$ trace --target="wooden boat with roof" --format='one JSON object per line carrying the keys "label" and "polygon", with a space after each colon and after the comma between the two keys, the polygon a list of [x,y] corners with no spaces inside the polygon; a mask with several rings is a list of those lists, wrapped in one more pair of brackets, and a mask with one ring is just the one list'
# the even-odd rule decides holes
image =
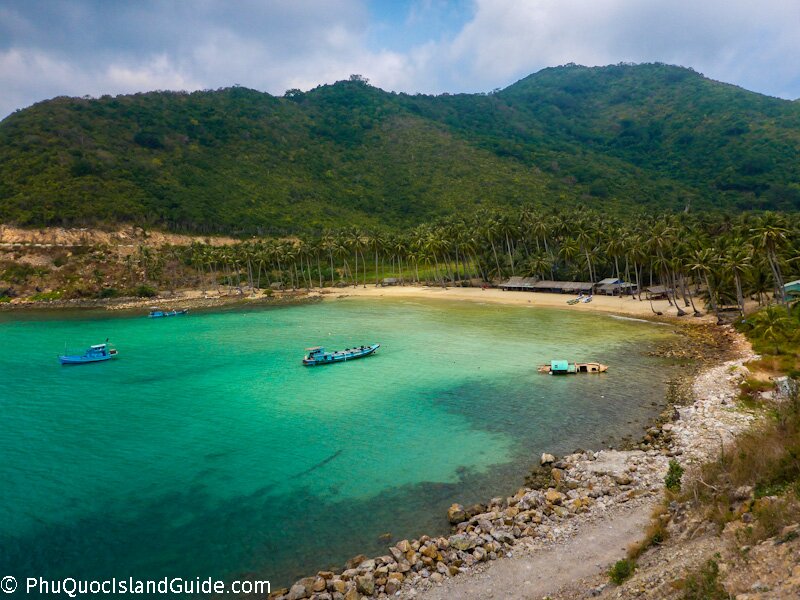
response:
{"label": "wooden boat with roof", "polygon": [[570,363],[564,360],[552,360],[550,364],[538,366],[538,372],[554,375],[582,373],[602,373],[608,371],[608,366],[597,362]]}
{"label": "wooden boat with roof", "polygon": [[304,366],[313,366],[337,363],[365,357],[374,354],[376,350],[380,347],[380,344],[372,344],[338,351],[326,352],[324,348],[319,346],[306,349],[307,354],[302,361]]}
{"label": "wooden boat with roof", "polygon": [[106,342],[107,343],[92,345],[81,355],[59,355],[59,360],[62,365],[75,365],[106,361],[117,357],[117,350],[113,348],[110,344]]}

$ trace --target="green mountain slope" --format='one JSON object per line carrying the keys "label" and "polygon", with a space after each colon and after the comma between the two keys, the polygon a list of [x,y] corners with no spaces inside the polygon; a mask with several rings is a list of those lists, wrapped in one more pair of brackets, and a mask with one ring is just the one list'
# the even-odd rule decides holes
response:
{"label": "green mountain slope", "polygon": [[283,233],[350,224],[404,226],[460,210],[534,202],[549,206],[588,203],[618,212],[636,206],[676,210],[686,206],[732,210],[751,207],[800,209],[800,104],[762,96],[708,80],[688,69],[658,65],[591,68],[570,66],[543,70],[495,94],[425,96],[388,93],[355,79],[278,98],[241,87],[194,93],[159,92],[95,99],[56,98],[13,114],[0,123],[0,221],[29,225],[89,225],[134,222],[178,230],[237,233]]}

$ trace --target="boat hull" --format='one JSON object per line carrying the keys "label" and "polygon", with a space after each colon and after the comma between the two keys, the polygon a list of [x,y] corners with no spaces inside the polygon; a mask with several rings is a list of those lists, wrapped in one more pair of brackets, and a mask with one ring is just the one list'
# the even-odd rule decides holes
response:
{"label": "boat hull", "polygon": [[109,361],[117,356],[117,350],[107,343],[91,346],[83,355],[59,355],[58,358],[62,366],[65,365],[77,365]]}
{"label": "boat hull", "polygon": [[372,355],[380,346],[380,344],[375,344],[351,350],[333,352],[307,356],[302,361],[304,366],[319,366],[345,362],[362,358]]}
{"label": "boat hull", "polygon": [[62,365],[77,365],[108,361],[116,357],[116,354],[110,354],[108,355],[95,357],[75,356],[58,356],[59,360]]}
{"label": "boat hull", "polygon": [[185,315],[188,313],[188,309],[184,309],[179,311],[175,310],[171,311],[155,311],[151,312],[148,316],[150,318],[163,318],[177,316]]}

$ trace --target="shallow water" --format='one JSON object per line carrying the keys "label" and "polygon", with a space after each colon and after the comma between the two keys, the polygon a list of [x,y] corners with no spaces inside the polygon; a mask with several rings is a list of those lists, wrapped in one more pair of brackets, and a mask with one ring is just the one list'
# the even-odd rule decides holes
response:
{"label": "shallow water", "polygon": [[[0,573],[23,577],[235,577],[249,572],[281,585],[359,553],[385,553],[385,532],[393,539],[446,531],[444,512],[451,502],[471,503],[515,491],[541,451],[566,452],[641,430],[663,401],[669,367],[644,353],[655,343],[672,335],[670,328],[570,311],[462,303],[352,300],[272,309],[242,309],[153,320],[138,315],[119,318],[97,313],[27,317],[6,314],[0,322]],[[339,348],[381,342],[377,355],[345,364],[308,368],[300,366],[303,348],[314,345]],[[120,357],[109,363],[62,368],[55,359],[68,341],[76,350],[109,337]],[[555,358],[599,360],[612,366],[607,374],[559,378],[537,374],[535,366]]]}

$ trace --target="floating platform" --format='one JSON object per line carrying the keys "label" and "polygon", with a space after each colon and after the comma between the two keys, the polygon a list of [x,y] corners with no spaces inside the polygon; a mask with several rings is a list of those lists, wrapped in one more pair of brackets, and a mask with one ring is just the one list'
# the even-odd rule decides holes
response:
{"label": "floating platform", "polygon": [[570,363],[564,360],[553,360],[547,365],[542,365],[537,368],[540,373],[546,373],[554,375],[564,374],[587,373],[602,373],[608,371],[608,366],[597,362]]}

